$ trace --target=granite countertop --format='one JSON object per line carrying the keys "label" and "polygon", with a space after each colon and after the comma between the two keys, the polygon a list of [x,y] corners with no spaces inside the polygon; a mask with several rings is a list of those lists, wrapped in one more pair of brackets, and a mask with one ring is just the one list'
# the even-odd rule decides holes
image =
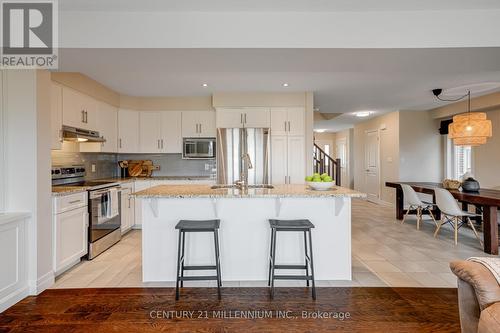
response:
{"label": "granite countertop", "polygon": [[342,187],[335,187],[334,189],[326,191],[317,191],[311,190],[307,185],[294,184],[290,185],[277,185],[272,189],[249,189],[244,191],[234,188],[213,189],[208,185],[164,185],[156,186],[132,194],[136,197],[143,198],[251,198],[272,197],[276,198],[293,197],[302,197],[306,198],[315,197],[356,197],[365,198],[366,194]]}
{"label": "granite countertop", "polygon": [[[120,177],[114,177],[95,179],[101,181],[106,181],[120,183],[127,183],[132,182],[136,180],[153,180],[151,181],[159,180],[194,180],[192,181],[201,180],[209,180],[213,179],[209,176],[154,176],[152,177],[128,177],[124,178]],[[60,196],[72,194],[86,191],[91,187],[85,186],[58,185],[60,186],[52,186],[52,196]]]}

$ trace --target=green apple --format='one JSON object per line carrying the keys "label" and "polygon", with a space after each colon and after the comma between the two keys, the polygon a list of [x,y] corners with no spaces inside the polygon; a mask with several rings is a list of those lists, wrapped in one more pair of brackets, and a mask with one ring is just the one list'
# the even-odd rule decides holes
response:
{"label": "green apple", "polygon": [[320,177],[320,174],[318,173],[313,173],[313,178],[316,177]]}
{"label": "green apple", "polygon": [[324,179],[324,178],[330,176],[326,173],[322,173],[324,174],[321,174],[321,178]]}
{"label": "green apple", "polygon": [[327,176],[323,178],[323,182],[332,182],[333,181],[332,177],[328,176]]}
{"label": "green apple", "polygon": [[313,177],[313,180],[311,181],[316,182],[320,182],[323,180],[319,177]]}
{"label": "green apple", "polygon": [[307,176],[306,175],[305,180],[309,182],[313,181],[313,176]]}

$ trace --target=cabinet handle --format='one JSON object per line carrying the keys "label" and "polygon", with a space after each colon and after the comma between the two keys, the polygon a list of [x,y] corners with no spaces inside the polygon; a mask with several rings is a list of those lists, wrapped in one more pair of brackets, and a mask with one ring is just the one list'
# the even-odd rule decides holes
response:
{"label": "cabinet handle", "polygon": [[157,148],[160,149],[160,141],[158,138],[157,143]]}
{"label": "cabinet handle", "polygon": [[285,120],[284,125],[284,131],[287,132],[287,123]]}
{"label": "cabinet handle", "polygon": [[62,143],[63,141],[63,131],[61,128],[59,131],[59,142]]}
{"label": "cabinet handle", "polygon": [[81,200],[73,200],[75,201],[70,201],[69,204],[73,204],[81,202]]}
{"label": "cabinet handle", "polygon": [[161,139],[161,149],[165,148],[164,147],[164,141],[165,140]]}
{"label": "cabinet handle", "polygon": [[84,112],[86,111],[82,110],[81,111],[81,122],[84,123],[85,121],[85,116]]}
{"label": "cabinet handle", "polygon": [[128,200],[128,207],[130,210],[131,206],[131,199],[129,195]]}
{"label": "cabinet handle", "polygon": [[199,132],[201,135],[202,131],[202,124],[199,124],[199,128],[200,130]]}
{"label": "cabinet handle", "polygon": [[290,120],[289,122],[288,120],[288,132],[292,131],[291,130]]}
{"label": "cabinet handle", "polygon": [[243,115],[244,114],[240,113],[240,123],[243,124]]}
{"label": "cabinet handle", "polygon": [[119,148],[122,148],[122,140],[120,137],[119,142]]}
{"label": "cabinet handle", "polygon": [[88,123],[88,112],[86,109],[85,114],[86,123]]}

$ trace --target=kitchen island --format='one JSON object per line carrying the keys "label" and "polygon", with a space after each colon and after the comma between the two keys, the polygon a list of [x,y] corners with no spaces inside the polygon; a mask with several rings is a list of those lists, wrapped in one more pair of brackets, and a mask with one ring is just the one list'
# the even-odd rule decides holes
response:
{"label": "kitchen island", "polygon": [[[338,187],[328,191],[312,191],[305,185],[290,185],[278,185],[273,188],[253,188],[242,190],[235,188],[224,188],[214,189],[207,185],[165,185],[153,187],[133,194],[137,198],[142,199],[142,261],[144,282],[163,281],[175,281],[178,231],[174,228],[180,219],[221,219],[220,240],[222,279],[226,281],[261,281],[267,279],[270,242],[270,231],[268,219],[308,219],[316,226],[312,233],[316,280],[351,280],[351,197],[365,197],[364,194],[346,188]],[[209,233],[192,233],[186,235],[186,265],[206,265],[214,262],[214,255],[213,235]],[[302,233],[284,233],[278,235],[276,261],[283,264],[299,264],[304,262],[304,243]]]}

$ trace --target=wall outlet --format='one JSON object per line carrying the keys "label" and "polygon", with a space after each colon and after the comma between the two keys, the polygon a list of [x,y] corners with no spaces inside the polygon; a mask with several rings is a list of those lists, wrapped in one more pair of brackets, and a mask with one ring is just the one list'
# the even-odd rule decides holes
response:
{"label": "wall outlet", "polygon": [[94,173],[96,172],[96,165],[95,164],[91,164],[91,172]]}

